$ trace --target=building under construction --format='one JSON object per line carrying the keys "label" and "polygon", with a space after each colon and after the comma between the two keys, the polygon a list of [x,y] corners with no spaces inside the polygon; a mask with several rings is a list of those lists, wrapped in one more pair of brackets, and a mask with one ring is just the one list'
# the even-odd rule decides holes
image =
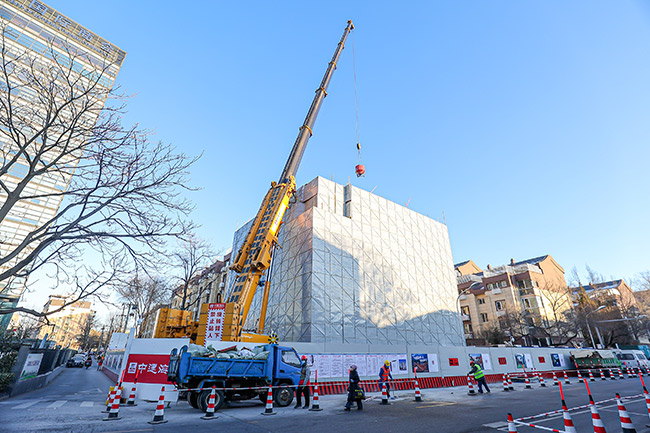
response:
{"label": "building under construction", "polygon": [[[464,339],[456,305],[457,294],[456,281],[447,227],[443,224],[400,205],[350,185],[341,185],[320,176],[298,189],[297,199],[285,216],[279,235],[280,248],[276,248],[269,275],[271,287],[264,333],[277,332],[281,341],[356,344],[390,344],[463,345]],[[259,316],[262,287],[255,296],[245,328],[252,329],[257,325],[250,322]],[[232,251],[237,251],[249,229],[248,224],[236,232]],[[229,274],[228,289],[232,288],[235,275]]]}

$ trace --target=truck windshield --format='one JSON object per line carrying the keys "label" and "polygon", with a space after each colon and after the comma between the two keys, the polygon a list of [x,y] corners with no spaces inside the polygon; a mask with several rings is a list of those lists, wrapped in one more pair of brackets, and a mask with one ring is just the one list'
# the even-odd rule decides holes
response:
{"label": "truck windshield", "polygon": [[301,366],[300,360],[294,351],[284,350],[282,352],[282,361],[287,364],[295,367],[300,368]]}

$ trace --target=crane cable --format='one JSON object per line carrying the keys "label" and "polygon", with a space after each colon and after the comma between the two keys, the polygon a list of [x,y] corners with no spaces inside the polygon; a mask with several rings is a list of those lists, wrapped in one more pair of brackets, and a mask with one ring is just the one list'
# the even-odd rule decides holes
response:
{"label": "crane cable", "polygon": [[356,127],[356,133],[357,143],[356,145],[358,153],[358,161],[360,165],[362,163],[361,152],[360,138],[359,125],[359,116],[358,99],[357,90],[356,67],[355,45],[354,42],[354,30],[351,33],[351,39],[353,63],[353,77],[354,85],[355,105]]}

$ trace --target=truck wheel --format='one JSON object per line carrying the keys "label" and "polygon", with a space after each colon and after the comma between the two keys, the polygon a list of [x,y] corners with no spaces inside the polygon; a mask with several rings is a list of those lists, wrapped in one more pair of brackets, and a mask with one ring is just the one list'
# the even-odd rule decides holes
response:
{"label": "truck wheel", "polygon": [[197,409],[199,408],[198,403],[198,398],[199,394],[196,392],[189,392],[188,399],[188,400],[190,404],[193,408]]}
{"label": "truck wheel", "polygon": [[[204,390],[199,394],[198,399],[198,408],[203,412],[207,411],[209,397],[211,392],[210,390]],[[215,411],[219,410],[219,408],[223,405],[224,401],[224,392],[220,390],[215,390]]]}
{"label": "truck wheel", "polygon": [[294,396],[294,392],[292,388],[284,386],[280,386],[273,391],[273,398],[276,405],[280,407],[284,407],[288,406],[292,403]]}

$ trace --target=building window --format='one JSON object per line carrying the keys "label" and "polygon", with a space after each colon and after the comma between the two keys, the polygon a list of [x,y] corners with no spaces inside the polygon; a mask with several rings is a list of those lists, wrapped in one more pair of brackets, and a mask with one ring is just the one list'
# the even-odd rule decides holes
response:
{"label": "building window", "polygon": [[504,280],[499,282],[499,287],[502,287],[503,288],[508,286],[508,284],[506,280]]}
{"label": "building window", "polygon": [[481,322],[488,322],[488,317],[487,313],[480,313]]}
{"label": "building window", "polygon": [[471,323],[465,323],[464,326],[465,333],[472,333],[472,327]]}
{"label": "building window", "polygon": [[485,304],[485,299],[481,298],[479,298],[478,300],[477,298],[477,303],[480,304]]}
{"label": "building window", "polygon": [[469,315],[470,314],[469,309],[469,307],[467,306],[462,306],[461,309],[461,313],[465,315]]}
{"label": "building window", "polygon": [[505,307],[505,302],[502,300],[499,300],[495,301],[495,307],[496,311],[502,311]]}

